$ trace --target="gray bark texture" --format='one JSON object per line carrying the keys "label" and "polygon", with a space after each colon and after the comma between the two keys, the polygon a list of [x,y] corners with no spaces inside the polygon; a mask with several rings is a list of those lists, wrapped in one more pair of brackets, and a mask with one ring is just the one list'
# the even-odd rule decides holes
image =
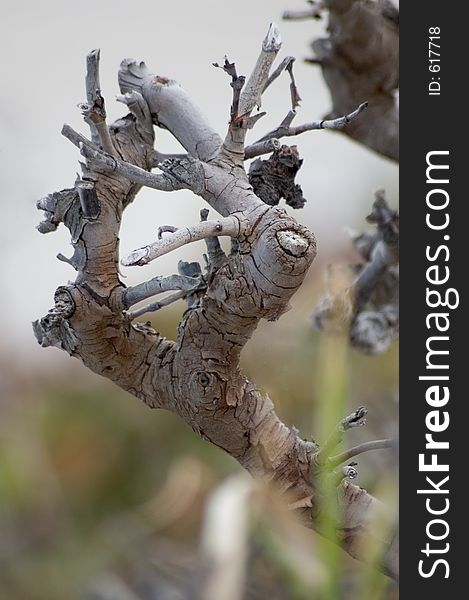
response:
{"label": "gray bark texture", "polygon": [[[244,80],[231,70],[233,97],[230,125],[224,140],[212,128],[203,114],[176,82],[151,73],[144,64],[124,59],[119,71],[121,98],[131,112],[108,127],[97,75],[99,52],[88,55],[87,104],[82,110],[92,129],[92,142],[65,126],[63,132],[83,154],[82,173],[73,188],[59,191],[38,202],[46,217],[38,228],[43,233],[55,230],[61,221],[70,231],[74,252],[72,258],[65,258],[78,272],[74,282],[56,289],[54,307],[33,326],[41,346],[56,346],[82,361],[90,370],[109,379],[152,408],[164,408],[177,414],[200,436],[231,454],[252,476],[273,482],[285,495],[306,525],[319,530],[326,517],[316,482],[321,472],[332,467],[317,444],[303,440],[295,429],[280,422],[271,400],[242,375],[239,365],[240,353],[262,319],[277,320],[289,307],[289,301],[301,285],[316,254],[315,236],[278,206],[269,206],[254,193],[244,166],[244,142],[247,128],[254,126],[251,111],[258,106],[280,43],[278,28],[272,24],[244,90]],[[119,277],[119,230],[124,210],[132,202],[143,184],[165,192],[186,187],[205,200],[216,219],[209,220],[204,210],[200,222],[180,230],[163,225],[156,241],[133,252],[121,262],[127,265],[142,264],[191,241],[206,238],[209,264],[204,273],[197,264],[182,263],[176,276],[155,279],[127,289]],[[346,480],[346,469],[336,490],[342,518],[334,523],[336,541],[353,557],[366,559],[369,543],[381,544],[379,569],[397,579],[398,569],[396,542],[376,534],[373,525],[386,510],[370,494]],[[185,297],[188,304],[174,341],[161,337],[148,323],[136,322],[129,308],[143,299],[175,289],[175,299]],[[154,124],[171,131],[188,153],[155,161]],[[218,234],[232,237],[232,252],[226,257],[218,243]],[[339,431],[364,422],[354,414]],[[164,300],[149,307],[151,311],[166,304]],[[149,172],[158,163],[159,173]],[[278,146],[266,145],[266,153]]]}

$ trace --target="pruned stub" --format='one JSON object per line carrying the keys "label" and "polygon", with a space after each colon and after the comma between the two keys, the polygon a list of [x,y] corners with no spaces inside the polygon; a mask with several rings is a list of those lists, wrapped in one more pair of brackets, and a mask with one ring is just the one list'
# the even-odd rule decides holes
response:
{"label": "pruned stub", "polygon": [[261,233],[246,259],[246,266],[254,288],[258,291],[259,301],[258,310],[262,310],[262,317],[271,320],[277,320],[289,307],[289,300],[301,285],[306,274],[316,255],[316,243],[313,234],[306,228],[287,216],[283,210],[275,208],[271,211],[276,213],[274,218]]}

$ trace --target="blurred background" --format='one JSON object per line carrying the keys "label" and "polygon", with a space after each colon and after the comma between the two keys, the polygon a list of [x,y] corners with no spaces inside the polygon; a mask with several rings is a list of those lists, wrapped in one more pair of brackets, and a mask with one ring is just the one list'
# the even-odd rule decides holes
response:
{"label": "blurred background", "polygon": [[[86,5],[66,0],[3,0],[0,30],[2,93],[0,97],[1,257],[0,340],[0,600],[50,600],[76,598],[131,600],[189,598],[204,567],[226,552],[238,552],[232,564],[247,565],[246,594],[258,598],[384,598],[394,594],[385,580],[290,521],[268,492],[253,487],[230,457],[195,436],[180,419],[163,411],[152,411],[57,349],[40,349],[30,326],[52,306],[55,287],[75,277],[72,268],[56,259],[57,253],[72,254],[66,229],[43,236],[34,229],[41,217],[35,206],[36,199],[73,184],[79,161],[78,151],[59,133],[64,121],[88,135],[76,105],[84,99],[85,56],[92,48],[101,47],[101,84],[110,123],[124,112],[116,101],[118,65],[126,56],[144,60],[152,71],[178,80],[206,113],[215,129],[224,134],[229,116],[230,90],[226,76],[210,65],[227,54],[241,74],[249,74],[271,20],[281,26],[283,45],[280,57],[296,55],[295,75],[302,101],[295,124],[321,118],[330,108],[328,92],[317,67],[302,63],[312,40],[324,34],[324,21],[281,23],[282,10],[304,7],[302,0],[176,2],[101,0]],[[304,285],[292,301],[292,310],[277,323],[262,323],[242,357],[245,373],[274,400],[279,416],[307,437],[322,441],[318,420],[333,396],[346,414],[361,404],[371,409],[367,429],[350,432],[349,444],[397,434],[397,347],[378,357],[366,357],[344,347],[342,359],[331,353],[326,339],[311,329],[308,319],[323,288],[323,272],[329,262],[356,262],[345,228],[364,230],[375,190],[384,188],[392,206],[397,207],[398,168],[336,132],[314,131],[288,141],[297,144],[304,164],[297,178],[308,201],[304,209],[291,212],[317,236],[318,256]],[[158,224],[182,225],[197,222],[202,201],[184,190],[170,195],[143,189],[125,215],[120,237],[122,254],[155,238]],[[380,451],[361,457],[359,484],[396,507],[396,464],[391,453]],[[263,109],[268,113],[249,135],[251,142],[279,124],[289,109],[289,82],[285,75],[265,95]],[[205,246],[193,243],[140,269],[123,269],[127,285],[175,271],[178,259],[200,260]],[[154,314],[152,325],[166,336],[174,337],[183,303]],[[158,129],[156,147],[163,152],[180,151],[176,141]],[[220,507],[233,506],[246,531],[235,521],[219,522]],[[211,590],[206,598],[232,599]],[[229,549],[219,547],[223,539],[235,540]],[[333,578],[340,587],[330,588]]]}

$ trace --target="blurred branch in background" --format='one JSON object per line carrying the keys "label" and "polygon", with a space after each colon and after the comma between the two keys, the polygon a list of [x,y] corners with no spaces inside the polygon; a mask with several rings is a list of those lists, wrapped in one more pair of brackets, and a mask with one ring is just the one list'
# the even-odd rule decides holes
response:
{"label": "blurred branch in background", "polygon": [[399,82],[399,10],[393,0],[323,0],[319,2],[308,2],[313,8],[296,12],[289,10],[283,14],[286,20],[311,18],[318,19],[324,14],[328,17],[327,37],[314,40],[311,45],[315,55],[306,62],[320,66],[332,99],[332,111],[324,118],[333,119],[350,112],[365,99],[369,102],[368,116],[366,120],[354,122],[345,130],[345,134],[392,160],[399,161],[399,112],[397,94]]}
{"label": "blurred branch in background", "polygon": [[399,338],[399,220],[398,213],[390,208],[382,191],[379,191],[367,221],[375,225],[375,230],[359,234],[351,232],[353,244],[364,262],[347,267],[328,266],[326,282],[327,292],[320,301],[312,318],[313,326],[322,331],[343,331],[347,332],[351,345],[358,350],[367,354],[379,354],[388,350],[393,340]]}

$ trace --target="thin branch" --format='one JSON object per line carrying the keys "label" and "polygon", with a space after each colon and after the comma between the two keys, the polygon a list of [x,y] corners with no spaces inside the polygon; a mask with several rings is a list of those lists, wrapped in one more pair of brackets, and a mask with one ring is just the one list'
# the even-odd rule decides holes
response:
{"label": "thin branch", "polygon": [[306,58],[302,61],[306,64],[321,66],[325,65],[324,64],[324,59],[322,59],[314,57],[308,57],[310,58]]}
{"label": "thin branch", "polygon": [[282,62],[273,72],[269,77],[265,84],[263,92],[280,76],[282,72],[286,70],[288,72],[290,79],[290,89],[292,110],[299,106],[301,99],[296,85],[295,78],[293,72],[293,65],[296,59],[291,56],[287,56]]}
{"label": "thin branch", "polygon": [[392,439],[383,439],[381,440],[376,440],[363,443],[355,447],[349,449],[338,455],[330,457],[327,463],[330,468],[335,468],[354,457],[366,452],[381,449],[388,449],[393,447],[394,443]]}
{"label": "thin branch", "polygon": [[131,181],[142,185],[162,191],[173,191],[183,189],[185,186],[167,173],[157,174],[152,173],[105,153],[96,148],[93,143],[88,140],[83,136],[75,131],[68,125],[64,125],[62,129],[62,134],[80,149],[81,154],[88,160],[90,168],[99,172],[115,172],[125,177]]}
{"label": "thin branch", "polygon": [[126,289],[123,294],[123,304],[125,309],[127,309],[143,300],[168,291],[179,290],[187,292],[195,291],[200,288],[202,282],[200,278],[174,274],[167,277],[158,276],[150,280]]}
{"label": "thin branch", "polygon": [[[295,127],[285,126],[285,120],[274,130],[268,133],[255,143],[274,138],[290,137],[299,135],[308,131],[326,129],[340,129],[344,127],[365,110],[368,106],[368,102],[363,102],[359,107],[349,114],[332,120],[327,120],[315,121]],[[289,115],[293,112],[294,111],[290,111]]]}
{"label": "thin branch", "polygon": [[252,144],[245,148],[244,159],[246,160],[260,156],[266,154],[268,154],[280,149],[281,144],[277,138],[270,138],[270,139]]}
{"label": "thin branch", "polygon": [[230,114],[231,114],[231,122],[234,122],[238,117],[240,94],[241,96],[241,91],[245,83],[245,77],[237,75],[236,67],[235,63],[230,63],[227,57],[225,55],[223,66],[217,63],[213,63],[213,66],[220,68],[226,72],[231,78],[231,85],[233,92],[233,96]]}
{"label": "thin branch", "polygon": [[[91,107],[94,104],[96,91],[100,89],[99,68],[100,50],[96,49],[87,54],[86,61],[86,75],[85,82],[87,102]],[[92,121],[88,121],[90,128],[92,141],[98,146],[100,139],[96,126]]]}
{"label": "thin branch", "polygon": [[149,312],[154,312],[171,304],[181,299],[183,299],[187,296],[189,292],[182,290],[172,295],[168,296],[160,301],[152,303],[141,308],[128,314],[129,318],[132,320],[141,316]]}
{"label": "thin branch", "polygon": [[81,134],[75,131],[72,127],[67,124],[64,124],[60,133],[69,140],[73,144],[78,148],[80,148],[81,144],[86,145],[94,149],[98,149],[96,145]]}
{"label": "thin branch", "polygon": [[356,109],[347,115],[330,120],[314,121],[314,122],[293,128],[293,132],[292,135],[297,135],[310,130],[319,129],[340,129],[344,127],[348,124],[364,111],[368,108],[368,102],[365,101],[359,105]]}
{"label": "thin branch", "polygon": [[284,72],[288,66],[296,60],[293,56],[288,56],[283,59],[279,66],[270,74],[267,80],[263,89],[263,94],[269,86]]}
{"label": "thin branch", "polygon": [[[228,130],[219,153],[220,157],[226,156],[232,162],[241,166],[245,157],[244,148],[247,130],[252,128],[255,124],[266,113],[259,113],[251,117],[251,113],[256,106],[260,109],[261,103],[261,97],[268,81],[270,69],[281,47],[280,32],[276,24],[271,23],[267,34],[262,44],[262,48],[254,68],[246,84],[244,78],[238,77],[234,63],[230,63],[226,58],[222,68],[232,77],[233,99],[231,110],[231,117]],[[220,67],[217,62],[214,66]]]}
{"label": "thin branch", "polygon": [[293,68],[294,60],[287,65],[286,69],[289,75],[290,79],[290,88],[291,102],[292,110],[295,110],[299,105],[301,101],[301,97],[300,97],[293,72]]}
{"label": "thin branch", "polygon": [[101,145],[104,151],[113,156],[118,156],[117,152],[112,141],[109,130],[105,118],[104,119],[95,123],[100,139]]}
{"label": "thin branch", "polygon": [[161,256],[166,254],[189,243],[211,237],[223,235],[234,237],[238,237],[240,230],[240,222],[235,216],[230,216],[214,221],[207,221],[199,223],[193,226],[179,228],[177,231],[152,244],[144,246],[133,251],[126,257],[121,260],[121,264],[125,266],[142,266]]}
{"label": "thin branch", "polygon": [[349,429],[364,426],[366,422],[366,418],[368,411],[367,407],[361,406],[357,410],[340,421],[331,435],[316,455],[315,460],[317,465],[324,465],[330,457],[332,453],[335,449],[343,440],[344,433]]}
{"label": "thin branch", "polygon": [[[246,139],[246,134],[265,113],[250,116],[255,107],[260,108],[262,94],[267,84],[271,67],[281,47],[280,31],[275,23],[271,23],[267,34],[262,43],[262,48],[253,70],[236,103],[237,112],[232,116],[220,153],[228,155],[231,160],[242,166],[244,158],[244,146]],[[225,71],[233,66],[225,60]],[[237,81],[233,80],[233,87]]]}
{"label": "thin branch", "polygon": [[278,127],[265,135],[256,142],[255,144],[268,141],[270,139],[278,139],[282,137],[290,136],[291,124],[293,121],[297,114],[295,110],[291,109],[284,118]]}

